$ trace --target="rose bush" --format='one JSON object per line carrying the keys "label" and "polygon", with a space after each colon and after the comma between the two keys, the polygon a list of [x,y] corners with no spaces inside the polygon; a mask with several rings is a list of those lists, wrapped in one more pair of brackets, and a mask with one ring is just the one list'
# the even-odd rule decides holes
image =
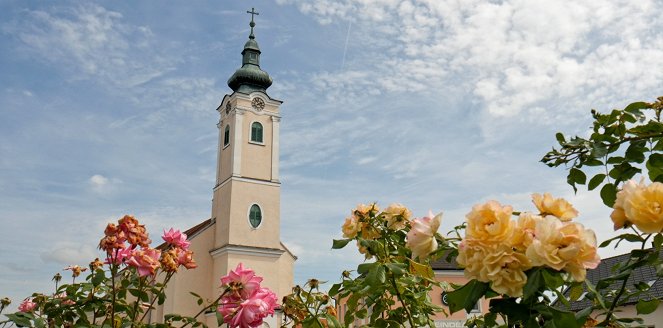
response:
{"label": "rose bush", "polygon": [[[16,313],[6,314],[8,320],[0,321],[0,326],[11,324],[26,327],[156,327],[207,327],[203,322],[198,321],[198,317],[206,311],[217,309],[219,324],[226,323],[231,327],[260,327],[265,317],[273,314],[277,305],[275,294],[266,288],[260,287],[261,277],[256,276],[252,270],[244,268],[242,264],[221,279],[221,292],[217,299],[207,304],[194,316],[184,316],[177,314],[166,314],[163,323],[146,323],[146,318],[153,306],[163,304],[166,296],[164,291],[167,284],[180,268],[193,269],[197,267],[186,234],[171,228],[161,236],[165,243],[156,248],[151,248],[147,230],[134,217],[126,215],[115,223],[108,224],[98,247],[106,254],[105,262],[96,259],[90,263],[88,268],[73,265],[64,269],[72,272],[72,283],[59,285],[62,277],[58,272],[53,279],[56,283],[55,292],[50,295],[35,293],[21,302]],[[89,269],[90,273],[82,283],[76,283],[76,278]],[[0,312],[11,302],[7,299],[2,299]],[[203,306],[204,300],[198,296],[198,304]]]}
{"label": "rose bush", "polygon": [[[345,220],[341,228],[343,239],[334,240],[331,248],[338,249],[353,243],[366,260],[353,271],[343,271],[340,282],[332,285],[327,293],[320,290],[321,281],[312,279],[282,299],[282,309],[288,319],[284,326],[321,327],[347,327],[358,320],[367,321],[366,327],[408,327],[433,326],[432,315],[445,310],[432,304],[429,294],[435,285],[447,290],[449,311],[471,310],[480,298],[491,299],[487,314],[469,319],[466,325],[473,327],[620,327],[633,323],[642,324],[642,318],[619,317],[617,309],[636,300],[637,314],[647,314],[657,310],[659,299],[644,297],[652,286],[642,281],[628,287],[627,282],[636,269],[647,266],[655,268],[659,277],[663,275],[663,265],[660,254],[663,246],[663,96],[653,103],[638,102],[607,114],[592,111],[594,122],[589,138],[557,136],[559,147],[546,154],[541,161],[552,167],[569,165],[567,181],[577,192],[577,186],[587,184],[589,191],[600,187],[601,201],[614,210],[610,216],[616,230],[633,230],[604,241],[598,247],[625,242],[637,243],[640,247],[631,252],[628,260],[613,267],[611,275],[594,283],[586,281],[586,272],[599,264],[596,238],[592,230],[575,221],[579,214],[569,202],[548,193],[531,195],[535,211],[519,211],[493,200],[474,206],[465,217],[465,222],[445,235],[440,235],[441,214],[412,219],[412,212],[401,204],[391,204],[382,212],[376,203],[358,205]],[[260,286],[262,279],[241,264],[221,279],[221,294],[194,316],[168,315],[164,324],[144,324],[146,310],[164,302],[163,288],[178,268],[194,269],[196,265],[185,234],[173,229],[164,232],[165,247],[152,248],[145,227],[132,217],[126,215],[115,224],[108,225],[99,246],[107,254],[105,262],[96,260],[89,264],[90,273],[81,284],[74,280],[88,268],[71,265],[72,283],[58,286],[62,276],[55,275],[56,290],[52,295],[34,294],[20,302],[19,312],[6,315],[10,319],[0,324],[14,323],[21,326],[172,327],[176,322],[183,326],[205,326],[196,318],[206,310],[215,309],[220,323],[235,327],[258,327],[266,316],[273,314],[277,305],[276,294]],[[430,262],[441,259],[459,264],[469,281],[460,287],[435,280]],[[576,312],[569,311],[569,303],[579,299],[581,294],[591,301],[591,306]],[[339,318],[337,302],[345,304],[344,314]],[[0,313],[10,302],[7,298],[0,300]]]}

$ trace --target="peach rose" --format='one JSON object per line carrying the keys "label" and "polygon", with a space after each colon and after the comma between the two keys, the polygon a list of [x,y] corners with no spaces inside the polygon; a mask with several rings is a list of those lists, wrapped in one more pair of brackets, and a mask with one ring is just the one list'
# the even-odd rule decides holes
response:
{"label": "peach rose", "polygon": [[388,206],[383,212],[383,216],[387,223],[387,228],[394,230],[400,230],[405,228],[410,219],[412,215],[411,211],[401,204],[395,203]]}
{"label": "peach rose", "polygon": [[343,236],[346,238],[355,238],[360,229],[360,226],[356,217],[354,215],[346,218],[344,223],[342,226]]}
{"label": "peach rose", "polygon": [[569,221],[578,216],[578,211],[568,202],[562,198],[554,198],[548,193],[544,193],[543,196],[537,193],[532,195],[533,203],[541,213],[542,216],[551,215],[556,217],[562,221]]}
{"label": "peach rose", "polygon": [[617,193],[615,202],[613,206],[613,211],[611,214],[611,218],[614,224],[614,230],[628,227],[633,224],[627,219],[626,214],[624,210],[625,203],[627,199],[630,199],[633,194],[638,190],[644,189],[646,187],[643,182],[637,183],[632,179],[626,182],[625,182],[621,190]]}
{"label": "peach rose", "polygon": [[531,244],[535,237],[536,222],[542,219],[542,217],[529,212],[525,212],[520,214],[518,220],[515,225],[512,236],[510,239],[511,246],[520,250],[525,251]]}
{"label": "peach rose", "polygon": [[624,199],[623,207],[625,215],[628,221],[632,222],[638,229],[645,233],[657,233],[663,231],[663,183],[655,182],[648,186],[636,189]]}
{"label": "peach rose", "polygon": [[467,238],[474,238],[486,242],[502,242],[506,240],[511,236],[514,223],[511,219],[513,210],[511,206],[503,206],[496,201],[490,201],[484,204],[474,206],[471,212],[466,215],[467,222],[466,235]]}
{"label": "peach rose", "polygon": [[489,280],[491,284],[491,288],[497,293],[504,294],[514,297],[520,297],[523,293],[523,288],[527,280],[527,275],[523,272],[531,267],[530,260],[521,252],[516,251],[506,245],[498,245],[496,249],[485,257],[483,263],[483,268],[484,274]]}
{"label": "peach rose", "polygon": [[526,254],[534,266],[538,266],[545,265],[556,270],[564,270],[571,274],[575,281],[584,281],[587,269],[591,269],[596,267],[600,263],[600,258],[597,253],[596,238],[593,230],[585,229],[580,223],[562,222],[552,217],[548,216],[537,222],[535,232],[536,237],[527,249]]}
{"label": "peach rose", "polygon": [[411,249],[413,259],[419,258],[424,259],[428,257],[430,253],[436,250],[438,245],[436,240],[435,235],[440,225],[442,213],[433,216],[432,212],[429,212],[429,215],[420,219],[415,219],[411,222],[412,226],[410,230],[407,234],[406,246]]}
{"label": "peach rose", "polygon": [[464,274],[466,278],[490,283],[493,290],[499,293],[515,297],[522,296],[522,289],[526,282],[527,278],[524,272],[531,267],[531,263],[525,254],[517,250],[506,244],[488,243],[484,243],[475,239],[467,239],[462,241],[459,247],[459,254],[456,259],[459,265],[464,268]]}
{"label": "peach rose", "polygon": [[356,208],[353,212],[353,214],[356,214],[360,216],[365,216],[370,215],[368,214],[372,212],[374,214],[378,212],[379,210],[379,206],[378,208],[377,204],[373,203],[368,205],[364,204],[358,204]]}

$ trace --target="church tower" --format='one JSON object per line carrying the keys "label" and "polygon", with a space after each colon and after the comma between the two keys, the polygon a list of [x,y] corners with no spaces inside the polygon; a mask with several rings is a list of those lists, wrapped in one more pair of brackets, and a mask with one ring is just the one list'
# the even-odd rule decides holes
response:
{"label": "church tower", "polygon": [[212,217],[215,221],[215,244],[210,253],[214,260],[217,276],[224,275],[240,262],[265,278],[264,283],[281,297],[290,292],[293,280],[292,268],[295,257],[280,242],[280,192],[279,169],[279,140],[280,108],[282,101],[270,97],[267,92],[273,80],[260,66],[261,52],[254,34],[255,23],[253,17],[256,13],[252,8],[249,38],[242,51],[242,66],[228,79],[228,85],[233,91],[231,95],[226,95],[217,110],[221,116],[217,126],[219,130],[216,182],[213,193]]}
{"label": "church tower", "polygon": [[[233,92],[225,96],[217,109],[220,116],[217,126],[219,130],[216,181],[213,191],[211,218],[185,231],[199,268],[177,272],[166,288],[167,299],[164,304],[157,306],[150,316],[149,322],[162,322],[168,312],[194,316],[201,308],[188,292],[193,292],[207,300],[217,299],[219,292],[220,278],[241,263],[264,278],[261,285],[274,291],[279,299],[293,291],[293,269],[296,258],[280,241],[279,129],[281,101],[270,97],[267,92],[273,80],[260,66],[260,50],[253,31],[255,24],[253,17],[258,14],[251,9],[251,32],[242,52],[242,64],[227,82]],[[276,316],[266,318],[263,327],[280,327],[281,315],[278,311]],[[216,327],[216,319],[213,313],[207,313],[205,320],[209,327]]]}

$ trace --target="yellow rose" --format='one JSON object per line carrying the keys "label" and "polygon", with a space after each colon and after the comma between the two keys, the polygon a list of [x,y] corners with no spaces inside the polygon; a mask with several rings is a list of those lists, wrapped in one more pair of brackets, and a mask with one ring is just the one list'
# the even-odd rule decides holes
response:
{"label": "yellow rose", "polygon": [[366,216],[370,213],[372,212],[374,214],[378,212],[379,210],[379,206],[378,208],[377,204],[373,203],[368,205],[364,204],[358,204],[353,213],[354,214],[358,215],[360,217]]}
{"label": "yellow rose", "polygon": [[623,208],[627,220],[631,222],[640,230],[645,233],[657,233],[663,231],[663,183],[655,182],[648,186],[641,188],[637,188],[624,199]]}
{"label": "yellow rose", "polygon": [[569,221],[578,216],[578,211],[568,202],[562,198],[554,198],[548,193],[544,193],[543,196],[537,193],[532,195],[533,203],[541,213],[542,216],[551,215],[556,217],[562,221]]}
{"label": "yellow rose", "polygon": [[584,228],[580,223],[562,222],[553,217],[547,216],[536,222],[535,238],[527,249],[526,254],[533,266],[538,266],[545,265],[556,270],[564,270],[571,274],[575,281],[581,281],[585,279],[586,269],[591,269],[596,267],[600,263],[600,258],[597,253],[596,238],[594,232]]}
{"label": "yellow rose", "polygon": [[640,183],[636,183],[635,180],[630,180],[625,182],[621,190],[617,193],[615,202],[613,206],[613,211],[610,216],[614,224],[614,230],[628,227],[632,225],[632,223],[626,216],[624,209],[624,205],[627,199],[630,199],[633,194],[638,190],[644,189],[646,187],[642,181]]}
{"label": "yellow rose", "polygon": [[455,258],[460,267],[464,268],[464,274],[467,279],[476,279],[483,282],[488,282],[489,280],[486,276],[482,276],[483,260],[485,257],[487,245],[483,244],[475,239],[464,239],[458,246],[458,256]]}
{"label": "yellow rose", "polygon": [[486,242],[502,242],[508,239],[511,235],[514,224],[511,218],[513,210],[511,206],[503,206],[499,203],[495,201],[490,201],[484,204],[474,206],[471,212],[466,215],[467,222],[466,235],[467,238],[474,238]]}
{"label": "yellow rose", "polygon": [[512,297],[520,297],[523,293],[523,288],[528,278],[524,272],[531,267],[530,262],[524,253],[515,250],[505,245],[499,245],[495,252],[487,255],[483,262],[484,270],[491,283],[491,287],[495,292],[508,295]]}
{"label": "yellow rose", "polygon": [[400,230],[405,228],[408,223],[410,218],[412,214],[411,211],[401,204],[395,203],[390,205],[386,208],[382,214],[387,223],[387,228],[394,230]]}
{"label": "yellow rose", "polygon": [[512,236],[510,239],[511,246],[520,250],[525,251],[531,244],[535,237],[536,222],[542,219],[542,217],[529,212],[525,212],[520,214],[518,220],[515,225]]}
{"label": "yellow rose", "polygon": [[343,235],[346,238],[355,238],[360,229],[360,226],[356,217],[355,216],[351,216],[346,218],[344,223],[342,227]]}
{"label": "yellow rose", "polygon": [[524,272],[531,267],[531,263],[524,253],[513,249],[510,245],[493,243],[487,244],[475,239],[464,239],[459,246],[459,254],[456,259],[459,265],[464,268],[464,274],[466,278],[490,283],[493,290],[499,293],[515,297],[522,296],[522,290],[527,278]]}

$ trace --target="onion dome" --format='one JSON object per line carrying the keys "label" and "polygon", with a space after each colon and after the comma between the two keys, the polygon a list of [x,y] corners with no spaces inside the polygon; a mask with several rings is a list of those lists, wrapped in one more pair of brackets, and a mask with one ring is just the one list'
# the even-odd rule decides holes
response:
{"label": "onion dome", "polygon": [[255,38],[253,30],[255,26],[253,19],[253,14],[257,14],[252,7],[252,11],[247,12],[252,14],[252,19],[250,23],[251,31],[249,36],[249,40],[245,43],[242,53],[242,67],[236,70],[234,74],[230,78],[227,83],[232,90],[237,92],[248,93],[255,91],[261,91],[265,92],[268,87],[272,85],[272,79],[267,72],[261,70],[259,64],[261,51]]}

